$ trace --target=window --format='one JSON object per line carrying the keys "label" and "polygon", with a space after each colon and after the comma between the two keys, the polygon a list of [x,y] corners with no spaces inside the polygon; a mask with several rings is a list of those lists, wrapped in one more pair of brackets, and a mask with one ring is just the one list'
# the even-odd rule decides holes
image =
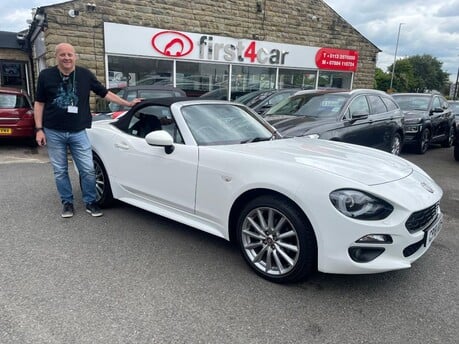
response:
{"label": "window", "polygon": [[395,102],[395,101],[387,97],[383,97],[382,99],[384,102],[386,106],[389,111],[397,110],[398,109],[398,105]]}
{"label": "window", "polygon": [[369,95],[368,98],[369,101],[371,106],[372,112],[374,114],[378,114],[387,112],[387,109],[384,103],[380,97],[378,96],[373,95]]}
{"label": "window", "polygon": [[315,89],[316,80],[317,72],[315,71],[306,71],[290,69],[279,69],[279,88],[296,88],[311,89]]}
{"label": "window", "polygon": [[222,64],[206,64],[191,62],[176,61],[176,87],[180,88],[186,92],[187,96],[196,97],[215,89],[223,88],[227,89],[228,85],[229,66]]}
{"label": "window", "polygon": [[370,114],[370,109],[367,100],[365,96],[358,96],[357,98],[352,101],[348,109],[347,114],[346,114],[348,119],[352,119],[353,116],[356,115]]}
{"label": "window", "polygon": [[26,62],[21,62],[9,61],[3,60],[5,61],[0,61],[0,74],[1,78],[0,82],[1,86],[12,87],[22,89],[27,89],[26,76],[25,70],[26,68]]}
{"label": "window", "polygon": [[341,72],[319,71],[319,78],[318,87],[326,87],[341,88],[350,89],[352,80],[352,73]]}
{"label": "window", "polygon": [[255,67],[249,66],[233,65],[232,70],[232,80],[231,95],[232,99],[242,96],[242,95],[253,91],[265,89],[271,89],[275,88],[276,74],[276,69],[267,67]]}
{"label": "window", "polygon": [[214,145],[243,143],[252,140],[266,140],[272,138],[272,133],[255,118],[242,107],[225,104],[215,104],[211,105],[208,104],[204,105],[190,105],[182,108],[183,117],[187,124],[195,140],[198,145]]}
{"label": "window", "polygon": [[170,84],[172,83],[173,70],[173,61],[155,59],[115,56],[108,56],[108,71],[109,76],[108,85],[109,88],[121,88],[127,86],[143,85],[160,84],[166,82]]}
{"label": "window", "polygon": [[434,97],[432,105],[432,109],[435,109],[442,108],[441,102],[439,97]]}
{"label": "window", "polygon": [[337,117],[340,113],[348,98],[346,95],[334,94],[325,94],[323,95],[318,95],[311,98],[296,112],[296,115],[320,118]]}
{"label": "window", "polygon": [[31,108],[31,104],[30,104],[28,99],[22,95],[10,94],[1,93],[0,96],[0,108],[3,109],[10,109],[27,108]]}
{"label": "window", "polygon": [[165,130],[172,136],[175,143],[183,143],[183,139],[168,107],[153,105],[139,109],[132,117],[128,127],[127,132],[132,135],[143,138],[150,132],[160,130]]}

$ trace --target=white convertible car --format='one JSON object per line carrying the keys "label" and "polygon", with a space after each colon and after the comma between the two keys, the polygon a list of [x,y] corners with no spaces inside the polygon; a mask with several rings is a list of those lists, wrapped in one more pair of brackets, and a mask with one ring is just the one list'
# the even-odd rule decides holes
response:
{"label": "white convertible car", "polygon": [[331,141],[302,138],[282,139],[270,125],[244,105],[222,101],[183,99],[146,100],[115,120],[96,121],[88,132],[93,146],[99,204],[107,207],[114,198],[237,243],[247,263],[256,273],[273,282],[291,282],[303,279],[316,270],[328,273],[353,274],[375,273],[406,268],[426,252],[441,229],[442,215],[440,208],[441,188],[419,167],[399,157],[374,149]]}

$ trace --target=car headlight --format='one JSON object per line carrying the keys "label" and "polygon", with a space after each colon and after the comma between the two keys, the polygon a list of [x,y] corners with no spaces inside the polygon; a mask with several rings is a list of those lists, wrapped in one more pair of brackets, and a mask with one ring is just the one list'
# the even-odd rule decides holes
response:
{"label": "car headlight", "polygon": [[309,135],[304,135],[307,137],[313,139],[317,139],[321,136],[318,134],[307,134]]}
{"label": "car headlight", "polygon": [[418,125],[407,125],[405,124],[404,128],[406,133],[415,133],[419,132],[421,125],[417,124]]}
{"label": "car headlight", "polygon": [[418,117],[414,118],[412,118],[406,119],[405,117],[404,124],[407,125],[420,124],[422,122],[422,118]]}
{"label": "car headlight", "polygon": [[393,206],[385,201],[366,193],[357,190],[347,189],[340,189],[330,193],[330,199],[335,208],[344,215],[355,219],[364,220],[380,220],[386,218],[393,210]]}

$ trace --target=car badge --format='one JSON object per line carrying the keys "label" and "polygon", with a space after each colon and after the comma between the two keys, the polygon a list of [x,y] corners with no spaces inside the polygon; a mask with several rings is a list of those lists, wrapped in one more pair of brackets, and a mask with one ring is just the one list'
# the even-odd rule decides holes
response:
{"label": "car badge", "polygon": [[422,181],[421,186],[429,192],[432,193],[434,192],[433,188],[431,186],[424,182],[423,183]]}

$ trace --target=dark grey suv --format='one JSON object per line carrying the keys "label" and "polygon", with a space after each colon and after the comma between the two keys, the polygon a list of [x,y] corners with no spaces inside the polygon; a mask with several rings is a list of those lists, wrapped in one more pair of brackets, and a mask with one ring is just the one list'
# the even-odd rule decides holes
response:
{"label": "dark grey suv", "polygon": [[264,117],[285,137],[302,136],[339,141],[362,145],[384,150],[396,155],[400,154],[404,139],[403,122],[403,115],[399,107],[389,94],[384,92],[370,89],[342,90],[331,89],[320,90],[308,90],[299,92],[274,106],[266,112]]}
{"label": "dark grey suv", "polygon": [[442,96],[438,94],[418,93],[401,93],[397,94],[393,94],[393,98],[399,105],[403,111],[405,118],[405,145],[413,146],[416,152],[423,155],[428,149],[430,144],[439,143],[443,147],[451,147],[454,142],[456,126],[453,113],[446,99]]}

